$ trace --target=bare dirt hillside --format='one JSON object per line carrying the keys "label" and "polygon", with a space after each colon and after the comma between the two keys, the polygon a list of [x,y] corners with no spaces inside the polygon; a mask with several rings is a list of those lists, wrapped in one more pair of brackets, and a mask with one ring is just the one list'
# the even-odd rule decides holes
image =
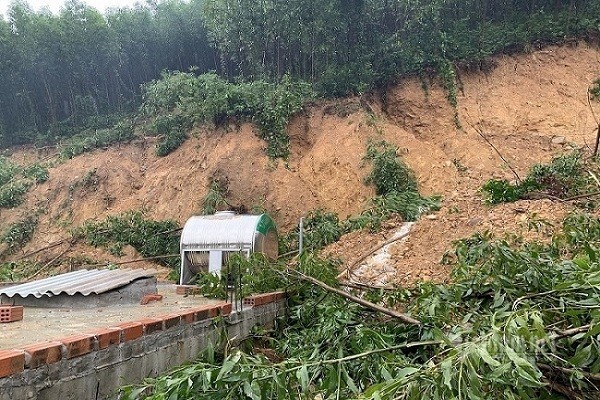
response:
{"label": "bare dirt hillside", "polygon": [[[587,103],[587,88],[600,74],[600,49],[584,43],[563,47],[552,47],[528,54],[496,57],[481,71],[459,71],[458,113],[460,128],[454,123],[453,112],[439,83],[429,82],[425,91],[419,79],[406,79],[383,93],[311,106],[291,122],[289,128],[292,144],[292,155],[287,163],[270,161],[263,152],[264,143],[256,137],[251,125],[215,130],[198,128],[181,148],[163,159],[154,155],[154,138],[141,139],[127,145],[96,151],[56,165],[50,169],[50,179],[29,192],[25,204],[14,210],[2,210],[1,230],[32,210],[43,210],[34,239],[12,259],[68,236],[68,231],[91,219],[100,219],[129,210],[143,210],[152,219],[172,219],[182,224],[192,215],[199,213],[211,179],[227,182],[229,203],[248,209],[264,209],[274,216],[282,232],[291,229],[302,215],[316,208],[335,210],[342,218],[365,209],[375,191],[363,183],[369,169],[362,161],[368,141],[384,139],[399,146],[408,165],[414,170],[423,194],[443,196],[442,209],[416,223],[406,241],[390,246],[385,282],[409,283],[421,279],[446,280],[449,272],[438,262],[454,241],[485,229],[499,234],[526,233],[530,222],[540,218],[557,222],[569,211],[569,206],[546,201],[526,201],[491,208],[483,203],[477,189],[490,177],[513,179],[512,172],[481,134],[492,143],[519,175],[524,175],[532,164],[551,159],[553,155],[593,143],[596,124]],[[377,243],[389,237],[399,227],[390,225],[388,230],[376,235],[355,232],[326,251],[350,263]],[[102,261],[115,259],[105,252],[80,245],[70,248],[65,244],[35,255],[39,262],[47,262],[58,256]],[[13,159],[20,163],[52,158],[53,149],[34,152],[25,149],[14,152]],[[355,279],[371,281],[382,273],[374,268]],[[129,249],[121,260],[137,258],[134,249]]]}

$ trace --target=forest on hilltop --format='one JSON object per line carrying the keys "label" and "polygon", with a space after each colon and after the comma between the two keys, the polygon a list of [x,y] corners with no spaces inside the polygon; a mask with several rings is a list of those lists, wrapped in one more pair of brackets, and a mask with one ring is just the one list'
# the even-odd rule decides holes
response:
{"label": "forest on hilltop", "polygon": [[320,96],[331,97],[362,93],[372,88],[383,86],[403,75],[434,73],[442,77],[450,102],[455,102],[455,65],[484,68],[486,58],[495,53],[521,51],[532,46],[561,42],[573,37],[597,38],[600,18],[600,0],[524,0],[502,1],[476,0],[291,0],[287,1],[241,0],[165,0],[129,8],[110,10],[104,15],[79,0],[67,0],[58,16],[46,11],[34,12],[25,0],[13,0],[5,18],[0,20],[0,145],[7,146],[29,143],[47,144],[59,142],[84,130],[112,127],[122,116],[136,111],[141,102],[141,85],[160,78],[162,71],[191,71],[198,75],[214,70],[221,78],[237,83],[263,80],[274,83],[283,78],[308,82]]}

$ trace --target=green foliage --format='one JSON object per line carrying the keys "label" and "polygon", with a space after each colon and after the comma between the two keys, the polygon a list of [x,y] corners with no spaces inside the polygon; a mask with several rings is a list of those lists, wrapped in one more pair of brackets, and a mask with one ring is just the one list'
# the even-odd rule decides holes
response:
{"label": "green foliage", "polygon": [[218,211],[225,209],[229,209],[229,204],[226,198],[228,189],[227,184],[224,180],[213,179],[203,200],[202,209],[202,215],[209,215],[213,214]]}
{"label": "green foliage", "polygon": [[588,170],[596,168],[595,161],[585,161],[581,152],[575,152],[559,156],[555,158],[548,164],[538,164],[533,166],[525,179],[514,185],[505,180],[491,179],[483,185],[482,190],[486,195],[486,201],[491,204],[496,204],[506,202],[512,202],[526,198],[536,193],[564,199],[582,194],[591,193],[594,189],[595,182]]}
{"label": "green foliage", "polygon": [[513,185],[505,180],[491,179],[482,186],[482,191],[486,193],[487,196],[486,201],[490,204],[496,204],[508,202],[514,202],[520,199],[523,195],[522,191],[518,185]]}
{"label": "green foliage", "polygon": [[372,87],[375,80],[375,75],[370,63],[357,61],[347,65],[334,65],[326,69],[320,79],[318,87],[319,93],[328,98],[334,98],[352,95],[360,95]]}
{"label": "green foliage", "polygon": [[48,169],[44,166],[36,163],[29,166],[21,167],[13,163],[5,157],[0,157],[0,208],[13,208],[21,204],[24,199],[25,195],[31,186],[35,183],[44,183],[49,177]]}
{"label": "green foliage", "polygon": [[600,101],[600,78],[594,81],[592,85],[589,89],[590,97],[593,100]]}
{"label": "green foliage", "polygon": [[11,253],[21,248],[30,241],[34,233],[38,223],[38,216],[34,213],[26,216],[17,222],[10,224],[6,231],[2,235],[0,238],[0,242],[8,244],[8,251]]}
{"label": "green foliage", "polygon": [[12,181],[16,175],[19,168],[11,162],[5,157],[0,157],[0,186],[4,185]]}
{"label": "green foliage", "polygon": [[371,200],[372,206],[358,215],[348,218],[344,223],[346,232],[366,228],[373,232],[378,231],[381,227],[382,223],[395,216],[401,217],[403,221],[416,221],[422,214],[433,211],[439,210],[440,202],[439,197],[422,197],[417,191],[409,191],[400,193],[393,192],[385,196],[377,196]]}
{"label": "green foliage", "polygon": [[304,237],[309,249],[318,249],[337,241],[344,232],[342,224],[341,224],[337,215],[331,212],[326,212],[322,210],[316,210],[310,212],[304,221]]}
{"label": "green foliage", "polygon": [[375,186],[377,195],[384,196],[393,193],[399,193],[418,190],[414,175],[398,156],[396,147],[384,141],[374,143],[370,143],[367,148],[367,153],[364,159],[372,162],[372,172],[367,176],[366,182]]}
{"label": "green foliage", "polygon": [[22,203],[26,194],[31,186],[31,183],[23,181],[17,181],[0,186],[0,208],[12,208],[16,207]]}
{"label": "green foliage", "polygon": [[60,156],[64,159],[71,159],[78,155],[91,151],[95,149],[108,147],[112,145],[128,141],[134,138],[133,125],[128,121],[123,121],[111,128],[98,130],[94,129],[85,131],[80,134],[74,136],[60,146]]}
{"label": "green foliage", "polygon": [[[116,255],[121,255],[123,247],[129,245],[133,247],[144,257],[151,257],[175,255],[179,253],[179,237],[167,233],[176,229],[178,225],[173,221],[167,220],[157,221],[144,218],[143,212],[137,211],[130,211],[117,216],[108,216],[104,221],[96,222],[89,221],[76,231],[74,235],[83,237],[91,246],[106,248]],[[176,256],[157,260],[162,264],[176,269],[179,265],[179,261]]]}
{"label": "green foliage", "polygon": [[210,72],[196,77],[191,73],[174,72],[163,74],[162,79],[144,85],[144,102],[141,108],[142,112],[149,115],[159,114],[152,125],[152,129],[167,135],[170,143],[168,147],[171,151],[184,140],[185,131],[194,124],[211,123],[217,126],[221,125],[229,119],[250,120],[257,125],[260,137],[267,142],[267,154],[273,158],[286,158],[289,153],[289,139],[285,130],[289,118],[300,111],[305,101],[311,97],[312,93],[309,85],[301,82],[294,82],[286,76],[277,84],[271,84],[264,81],[257,81],[250,83],[231,83]]}
{"label": "green foliage", "polygon": [[[600,242],[600,219],[586,214],[575,214],[566,219],[562,230],[549,244],[497,241],[486,235],[480,235],[458,242],[451,260],[454,265],[452,284],[423,283],[410,290],[400,291],[395,297],[409,314],[422,321],[422,325],[414,326],[383,319],[353,303],[349,303],[314,286],[298,285],[294,274],[282,275],[281,287],[293,286],[298,295],[287,316],[267,340],[278,360],[270,360],[246,346],[247,352],[237,349],[221,354],[210,347],[196,363],[177,368],[168,375],[148,380],[142,386],[125,388],[125,398],[162,399],[166,398],[237,399],[265,398],[290,399],[304,398],[419,399],[477,398],[482,400],[560,398],[566,390],[580,398],[594,398],[600,362],[600,342],[598,338],[600,323],[600,265],[597,258],[597,247]],[[309,263],[312,271],[328,270],[335,276],[336,269],[305,259],[298,262],[298,269]],[[561,382],[558,387],[547,382]]]}
{"label": "green foliage", "polygon": [[48,169],[44,166],[36,163],[31,165],[24,168],[22,174],[24,178],[31,179],[35,181],[35,183],[41,183],[46,182],[49,178],[49,173]]}
{"label": "green foliage", "polygon": [[37,264],[26,260],[22,260],[17,262],[13,261],[0,264],[0,282],[18,282],[38,271],[42,266]]}
{"label": "green foliage", "polygon": [[[285,2],[207,0],[203,1],[170,1],[145,3],[132,8],[110,10],[104,15],[82,2],[69,2],[58,15],[34,11],[23,2],[13,2],[0,24],[0,88],[0,108],[1,144],[7,146],[36,142],[43,144],[64,140],[87,129],[100,130],[112,127],[115,117],[135,110],[139,104],[141,84],[159,79],[163,84],[143,94],[153,105],[145,109],[152,116],[159,108],[172,109],[182,98],[192,98],[202,89],[194,76],[216,69],[218,76],[245,81],[279,82],[285,76],[309,82],[326,97],[361,93],[396,81],[399,76],[418,75],[425,71],[437,71],[446,85],[448,97],[452,103],[456,97],[445,68],[454,65],[471,69],[486,68],[488,58],[494,54],[527,51],[573,38],[595,38],[600,18],[599,0],[506,2],[467,0],[462,2],[397,0],[384,2],[372,0]],[[207,103],[220,124],[230,104],[228,98],[214,95]],[[213,88],[231,94],[234,102],[248,94],[247,88],[233,90],[220,82],[210,82]],[[269,127],[261,136],[278,135],[279,123],[266,116]],[[286,154],[285,141],[275,141],[268,150],[274,154]],[[187,71],[168,82],[159,78],[165,71]]]}
{"label": "green foliage", "polygon": [[181,146],[188,137],[186,132],[191,126],[191,122],[181,115],[165,114],[167,115],[158,115],[150,127],[151,131],[160,136],[163,139],[157,144],[156,151],[157,156],[162,157],[169,154]]}
{"label": "green foliage", "polygon": [[446,92],[446,96],[449,103],[452,107],[454,111],[454,121],[457,128],[460,128],[460,124],[457,107],[458,107],[457,88],[457,81],[456,72],[453,65],[449,61],[445,60],[439,63],[438,72],[441,78],[444,88]]}

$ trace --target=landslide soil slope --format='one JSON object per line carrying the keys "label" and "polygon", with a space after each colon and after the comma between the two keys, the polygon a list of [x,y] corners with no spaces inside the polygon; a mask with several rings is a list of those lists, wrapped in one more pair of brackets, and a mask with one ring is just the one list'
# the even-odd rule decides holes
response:
{"label": "landslide soil slope", "polygon": [[[406,162],[415,171],[422,194],[443,196],[440,212],[425,217],[414,225],[409,238],[390,247],[384,282],[380,279],[383,266],[375,267],[360,275],[357,280],[408,284],[420,279],[447,280],[448,270],[439,263],[442,255],[451,248],[453,241],[486,230],[499,234],[527,234],[530,223],[542,218],[555,224],[570,210],[570,206],[546,201],[525,201],[494,207],[486,206],[477,190],[490,178],[514,179],[512,172],[499,156],[498,151],[519,175],[524,176],[533,164],[550,160],[554,155],[585,146],[594,140],[596,123],[588,105],[587,89],[600,75],[600,49],[584,42],[574,45],[548,48],[527,54],[495,57],[488,62],[484,71],[459,71],[458,113],[459,127],[454,122],[454,111],[446,99],[445,92],[436,81],[428,82],[426,91],[419,79],[406,79],[382,93],[312,105],[291,121],[288,129],[291,139],[292,154],[287,162],[272,162],[264,155],[264,145],[249,124],[219,129],[198,128],[191,132],[192,137],[178,150],[163,159],[154,155],[155,139],[142,138],[127,144],[86,154],[50,168],[50,180],[31,189],[23,206],[2,212],[1,230],[34,210],[42,210],[33,240],[18,253],[3,258],[17,259],[27,253],[69,236],[68,231],[89,220],[98,220],[130,210],[144,210],[146,216],[155,219],[172,219],[182,225],[190,216],[199,213],[210,182],[215,179],[226,183],[228,202],[247,210],[265,209],[275,218],[282,232],[291,229],[302,215],[319,208],[335,211],[343,218],[367,208],[375,190],[363,184],[370,167],[362,161],[369,140],[384,140],[398,145]],[[125,255],[118,259],[104,251],[78,244],[70,247],[66,243],[30,257],[43,264],[60,255],[62,271],[80,267],[81,261],[122,261],[139,257],[133,249],[126,249]],[[377,243],[387,239],[397,228],[398,222],[379,234],[353,233],[324,251],[350,264]],[[20,149],[11,156],[15,162],[26,164],[34,160],[52,158],[54,150]],[[481,135],[497,147],[497,153]],[[150,266],[146,262],[131,266]]]}

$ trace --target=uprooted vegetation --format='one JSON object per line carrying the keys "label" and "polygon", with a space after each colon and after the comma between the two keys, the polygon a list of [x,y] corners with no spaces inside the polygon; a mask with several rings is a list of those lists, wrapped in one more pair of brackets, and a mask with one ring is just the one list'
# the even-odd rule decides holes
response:
{"label": "uprooted vegetation", "polygon": [[155,259],[157,263],[175,268],[179,265],[178,254],[179,238],[173,233],[178,231],[178,225],[173,221],[168,220],[158,221],[145,218],[142,211],[131,211],[120,215],[107,217],[104,221],[95,222],[89,221],[74,232],[74,236],[82,238],[92,246],[105,248],[115,255],[121,255],[124,247],[129,245],[136,249],[141,256]]}
{"label": "uprooted vegetation", "polygon": [[491,179],[483,185],[482,190],[487,196],[486,201],[491,204],[496,204],[504,202],[513,202],[521,199],[544,198],[556,199],[561,201],[582,199],[587,207],[593,207],[593,197],[599,195],[598,190],[600,183],[597,176],[598,170],[596,162],[591,159],[584,159],[584,154],[578,150],[569,154],[561,155],[553,159],[550,163],[534,165],[527,176],[515,184],[512,184],[506,180]]}
{"label": "uprooted vegetation", "polygon": [[568,397],[596,398],[600,381],[600,344],[598,336],[600,268],[596,255],[600,234],[600,220],[587,214],[573,214],[564,221],[561,231],[547,244],[496,239],[481,234],[459,242],[448,259],[454,266],[452,283],[443,285],[421,283],[412,288],[393,291],[366,291],[365,297],[404,309],[420,324],[410,325],[387,319],[341,299],[305,282],[300,274],[311,275],[335,287],[335,264],[306,254],[291,266],[260,264],[260,269],[268,272],[271,285],[261,289],[294,288],[290,300],[291,311],[272,335],[257,334],[254,339],[273,349],[275,356],[267,358],[257,342],[247,341],[239,347],[222,352],[211,348],[204,353],[199,362],[178,368],[169,375],[148,381],[140,387],[126,388],[126,398],[133,399],[143,395],[151,399],[171,397],[216,399],[225,398],[336,398],[402,399],[495,398],[531,399]]}
{"label": "uprooted vegetation", "polygon": [[[335,214],[317,211],[307,221],[307,242],[315,244],[294,260],[271,263],[260,257],[233,258],[224,275],[242,272],[245,294],[279,289],[288,290],[290,311],[273,332],[258,332],[238,347],[218,346],[207,349],[197,362],[176,369],[168,375],[147,381],[139,386],[125,388],[125,398],[159,399],[172,397],[215,399],[225,398],[240,399],[354,398],[359,399],[422,399],[475,398],[482,399],[597,398],[600,381],[600,265],[597,256],[600,239],[600,218],[583,212],[572,212],[545,242],[530,241],[515,235],[497,238],[486,231],[458,241],[442,261],[452,266],[451,283],[441,284],[419,282],[410,287],[394,289],[350,286],[349,293],[384,307],[403,310],[410,323],[387,318],[309,282],[311,277],[334,288],[339,287],[337,261],[316,257],[316,250],[340,237],[346,225]],[[549,164],[534,167],[528,178],[539,190],[557,187],[558,177],[566,195],[591,190],[586,177],[596,163],[592,160],[582,169],[580,154],[569,154],[557,158]],[[224,297],[228,286],[217,278],[206,275],[198,282],[207,295]],[[375,163],[371,177],[378,176],[376,184],[394,187],[400,184],[382,178],[381,164]],[[407,179],[411,173],[399,174],[396,165],[382,169]],[[530,224],[530,230],[545,229],[541,224]],[[396,160],[396,152],[389,152],[390,160]],[[399,193],[391,189],[387,195]]]}

